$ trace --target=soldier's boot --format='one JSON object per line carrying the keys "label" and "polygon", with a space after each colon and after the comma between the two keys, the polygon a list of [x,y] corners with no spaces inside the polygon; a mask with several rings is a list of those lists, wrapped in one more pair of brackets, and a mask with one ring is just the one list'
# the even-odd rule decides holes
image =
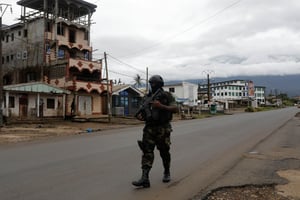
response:
{"label": "soldier's boot", "polygon": [[165,183],[170,182],[171,179],[170,174],[170,169],[168,168],[169,169],[165,169],[164,172],[162,181]]}
{"label": "soldier's boot", "polygon": [[141,187],[148,188],[150,187],[149,174],[150,169],[143,169],[141,178],[137,181],[133,181],[132,184],[133,185],[137,187]]}

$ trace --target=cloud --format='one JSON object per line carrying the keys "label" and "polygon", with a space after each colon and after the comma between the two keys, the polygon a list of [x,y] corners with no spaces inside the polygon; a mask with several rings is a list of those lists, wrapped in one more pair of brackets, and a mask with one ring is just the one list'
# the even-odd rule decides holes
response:
{"label": "cloud", "polygon": [[[94,49],[99,49],[94,52],[94,58],[102,58],[104,51],[123,62],[108,58],[109,69],[118,73],[110,72],[110,77],[117,79],[121,78],[124,82],[131,82],[138,72],[144,78],[147,67],[150,74],[160,74],[167,80],[179,79],[186,80],[191,78],[198,79],[205,77],[204,71],[209,70],[214,71],[214,77],[221,77],[249,75],[265,75],[300,74],[299,64],[300,40],[300,0],[290,0],[286,1],[278,0],[267,1],[257,0],[188,0],[184,1],[176,0],[154,0],[150,1],[132,0],[102,0],[97,2],[98,7],[92,18],[94,23],[91,29],[91,43]],[[92,4],[96,1],[88,0]],[[19,10],[15,5],[14,10]],[[123,63],[130,64],[133,68]]]}
{"label": "cloud", "polygon": [[[105,32],[113,31],[104,36],[100,35],[99,39],[95,38],[109,52],[129,63],[142,69],[148,67],[151,74],[163,74],[167,79],[179,79],[202,78],[205,70],[214,70],[214,75],[222,77],[244,75],[291,74],[300,73],[298,65],[299,61],[298,57],[300,50],[299,15],[300,4],[299,0],[284,1],[280,0],[266,1],[257,0],[247,1],[216,0],[202,1],[188,0],[184,3],[180,1],[167,1],[161,2],[155,1],[142,3],[132,0],[119,7],[109,10],[103,11],[110,14],[110,18],[104,18],[105,21],[111,22]],[[214,15],[235,2],[236,4],[218,15]],[[113,64],[113,68],[124,70],[124,67]],[[129,7],[134,8],[128,13]],[[112,0],[110,4],[114,4]]]}
{"label": "cloud", "polygon": [[219,63],[228,64],[241,64],[244,60],[245,62],[246,58],[234,56],[228,55],[219,55],[221,56],[217,56],[210,59],[210,61]]}

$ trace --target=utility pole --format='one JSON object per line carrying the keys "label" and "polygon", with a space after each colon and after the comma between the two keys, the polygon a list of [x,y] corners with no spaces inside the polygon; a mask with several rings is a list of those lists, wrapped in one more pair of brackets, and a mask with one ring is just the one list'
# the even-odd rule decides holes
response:
{"label": "utility pole", "polygon": [[211,95],[210,97],[211,90],[210,85],[210,74],[214,73],[215,72],[211,70],[207,70],[202,72],[207,75],[207,89],[208,103],[209,105],[211,98],[210,99]]}
{"label": "utility pole", "polygon": [[2,61],[3,63],[2,56],[2,40],[3,36],[2,25],[2,17],[6,11],[9,6],[11,10],[12,13],[12,9],[11,4],[0,3],[0,7],[2,12],[2,6],[4,6],[5,7],[3,11],[0,16],[0,60],[1,58],[0,63],[0,127],[4,126],[3,125],[3,108],[2,110],[3,104],[3,70]]}
{"label": "utility pole", "polygon": [[111,106],[110,97],[109,86],[108,71],[107,60],[107,56],[106,52],[104,52],[104,56],[105,66],[106,72],[107,88],[107,107],[108,117],[108,121],[111,122]]}
{"label": "utility pole", "polygon": [[208,85],[207,89],[208,87],[207,92],[208,98],[208,102],[210,102],[210,83],[209,72],[207,75],[207,85]]}
{"label": "utility pole", "polygon": [[148,79],[148,66],[146,69],[146,95],[149,91],[147,90],[149,90]]}

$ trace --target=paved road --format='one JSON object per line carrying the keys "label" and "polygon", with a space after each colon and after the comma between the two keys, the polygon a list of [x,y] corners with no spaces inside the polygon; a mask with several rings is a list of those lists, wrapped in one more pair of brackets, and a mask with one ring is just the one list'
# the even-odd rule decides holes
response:
{"label": "paved road", "polygon": [[[299,192],[300,184],[300,109],[297,115],[289,120],[270,134],[263,140],[256,145],[249,151],[244,153],[238,162],[237,162],[227,171],[214,182],[192,198],[192,200],[199,200],[204,198],[212,192],[216,190],[220,191],[221,190],[229,187],[238,188],[245,188],[242,186],[267,186],[276,185],[276,191],[282,195],[291,197],[288,199],[300,199],[300,190]],[[250,187],[246,187],[241,193],[234,197],[235,192],[232,192],[230,198],[233,199],[239,199],[246,196],[246,191],[254,196],[253,199],[255,199],[255,192]],[[220,192],[218,197],[221,198],[229,194],[230,191],[224,191],[224,196]],[[276,198],[272,195],[269,199],[273,199]],[[270,194],[265,194],[265,196],[268,200],[268,196]],[[237,191],[233,189],[232,191]]]}
{"label": "paved road", "polygon": [[140,176],[140,153],[136,144],[136,140],[141,138],[141,126],[119,130],[102,131],[96,134],[76,136],[60,139],[23,144],[0,148],[0,197],[4,200],[12,200],[23,199],[28,200],[61,199],[84,200],[113,199],[187,199],[197,193],[201,188],[205,189],[232,167],[242,156],[245,152],[249,152],[259,142],[283,125],[300,110],[295,108],[289,108],[258,113],[248,113],[217,117],[198,120],[180,121],[173,124],[174,130],[172,137],[172,171],[173,179],[171,183],[165,184],[161,182],[162,168],[158,152],[156,158],[155,163],[150,175],[152,187],[148,189],[134,189],[129,183]]}

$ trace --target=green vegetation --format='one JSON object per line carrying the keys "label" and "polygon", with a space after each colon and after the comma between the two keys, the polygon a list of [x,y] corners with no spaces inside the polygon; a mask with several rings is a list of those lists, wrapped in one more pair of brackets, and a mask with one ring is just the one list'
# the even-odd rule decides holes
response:
{"label": "green vegetation", "polygon": [[266,100],[272,104],[274,106],[279,107],[292,106],[296,104],[297,104],[297,99],[289,98],[287,94],[283,93],[281,93],[277,95],[268,94],[270,95],[267,98],[266,96]]}
{"label": "green vegetation", "polygon": [[245,110],[245,112],[255,112],[266,111],[276,109],[279,107],[268,106],[266,107],[256,107],[258,108],[251,107],[247,107]]}

